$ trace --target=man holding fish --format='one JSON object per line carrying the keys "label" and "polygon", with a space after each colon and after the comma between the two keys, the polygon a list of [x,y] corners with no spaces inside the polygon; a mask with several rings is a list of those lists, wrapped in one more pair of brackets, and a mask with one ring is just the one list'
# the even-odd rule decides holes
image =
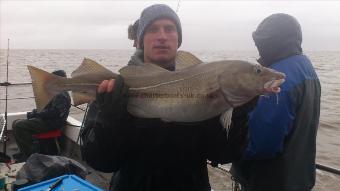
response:
{"label": "man holding fish", "polygon": [[[88,163],[96,169],[114,173],[112,178],[110,190],[200,190],[205,191],[210,189],[206,164],[207,159],[220,163],[227,163],[238,159],[246,141],[247,133],[247,128],[233,128],[234,123],[228,131],[220,124],[219,115],[199,122],[165,122],[156,118],[139,118],[131,116],[126,110],[127,104],[127,87],[122,77],[109,80],[105,80],[99,85],[96,102],[100,112],[96,115],[101,119],[88,124],[95,126],[94,131],[97,147],[90,143],[83,146],[84,156]],[[181,45],[182,37],[181,25],[178,17],[170,8],[164,5],[154,5],[145,9],[141,16],[137,35],[139,46],[143,51],[143,62],[152,63],[170,71],[174,71],[177,48]],[[240,109],[234,112],[232,121],[240,126],[247,121],[247,116]],[[162,107],[161,102],[158,107]],[[247,107],[242,109],[247,111]]]}
{"label": "man holding fish", "polygon": [[[228,133],[219,122],[219,116],[200,122],[188,122],[184,123],[166,122],[156,118],[139,118],[131,116],[126,110],[127,104],[127,87],[122,77],[109,80],[105,80],[98,86],[98,93],[96,101],[97,105],[91,107],[99,107],[99,117],[101,123],[95,122],[89,125],[95,125],[94,130],[97,147],[87,149],[95,144],[86,145],[84,156],[88,163],[96,169],[108,172],[114,172],[109,190],[200,190],[205,191],[210,189],[206,164],[207,159],[223,163],[230,162],[239,158],[247,136],[247,129],[236,129],[231,127]],[[143,52],[144,63],[152,63],[174,72],[177,49],[181,44],[182,38],[181,25],[178,16],[166,5],[153,5],[144,10],[140,19],[138,33],[138,42]],[[244,121],[245,116],[235,116]]]}

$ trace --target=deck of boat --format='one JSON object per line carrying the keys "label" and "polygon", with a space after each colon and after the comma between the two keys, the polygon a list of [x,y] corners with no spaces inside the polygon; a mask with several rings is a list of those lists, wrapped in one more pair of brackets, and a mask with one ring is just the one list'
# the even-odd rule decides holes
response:
{"label": "deck of boat", "polygon": [[[97,171],[93,169],[84,162],[81,158],[80,147],[77,141],[80,128],[80,122],[71,117],[68,120],[69,124],[62,130],[64,134],[59,142],[61,147],[61,155],[70,158],[74,159],[84,165],[88,169],[89,173],[86,178],[86,180],[99,187],[105,190],[109,190],[109,184],[112,173],[104,173]],[[216,191],[231,191],[233,184],[229,173],[227,172],[229,165],[224,165],[222,170],[219,168],[215,168],[208,165],[208,169],[210,182],[213,190]],[[338,175],[323,171],[317,170],[317,175],[316,184],[313,190],[318,191],[333,190],[338,187],[334,181],[334,177],[339,178],[339,175]],[[11,130],[9,130],[8,133],[7,149],[6,150],[7,154],[11,156],[15,153],[19,151],[12,134]],[[19,118],[23,118],[25,112],[21,112],[13,115],[9,115],[8,123],[11,124],[14,119]],[[3,143],[0,143],[0,151],[2,151]]]}
{"label": "deck of boat", "polygon": [[[97,171],[92,168],[85,163],[82,159],[80,151],[80,147],[77,143],[78,134],[80,129],[80,122],[71,117],[69,117],[67,126],[63,130],[64,135],[62,137],[59,142],[61,149],[61,155],[66,157],[71,158],[79,162],[86,167],[89,173],[86,178],[86,180],[99,187],[105,190],[109,190],[109,184],[111,177],[112,173],[105,173]],[[208,170],[212,186],[215,191],[230,190],[232,185],[230,177],[226,172],[220,169],[214,168],[208,165]],[[15,119],[24,117],[25,112],[21,112],[13,114],[9,114],[9,118],[8,121],[10,130],[9,128],[7,135],[8,138],[6,144],[6,154],[11,156],[15,153],[19,152],[17,145],[14,138],[10,127],[12,123]],[[0,143],[0,151],[2,151],[4,143]],[[8,188],[11,186],[9,184]]]}
{"label": "deck of boat", "polygon": [[[89,173],[86,178],[86,180],[101,188],[105,190],[108,190],[111,176],[111,173],[104,173],[94,170],[83,161],[81,159],[80,151],[78,146],[73,143],[69,140],[68,140],[64,138],[60,142],[62,150],[62,151],[61,155],[70,158],[74,159],[79,162],[86,167]],[[16,143],[15,144],[14,138],[11,131],[8,131],[8,140],[6,144],[7,144],[6,154],[12,157],[13,154],[19,152],[19,150]],[[70,147],[71,150],[65,150],[66,147]],[[3,147],[3,143],[1,143],[0,146],[1,150]],[[8,185],[8,188],[10,188],[10,185]]]}

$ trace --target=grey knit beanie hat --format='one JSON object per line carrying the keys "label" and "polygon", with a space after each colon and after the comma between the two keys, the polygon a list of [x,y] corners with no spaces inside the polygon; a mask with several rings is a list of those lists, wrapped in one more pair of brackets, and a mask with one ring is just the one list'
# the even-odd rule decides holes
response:
{"label": "grey knit beanie hat", "polygon": [[161,18],[167,18],[172,20],[175,24],[177,28],[178,36],[178,48],[181,44],[182,40],[182,30],[180,20],[177,14],[168,6],[164,4],[155,4],[144,9],[142,13],[141,14],[139,21],[139,26],[137,32],[137,38],[139,42],[140,47],[143,47],[143,41],[145,29],[154,21]]}

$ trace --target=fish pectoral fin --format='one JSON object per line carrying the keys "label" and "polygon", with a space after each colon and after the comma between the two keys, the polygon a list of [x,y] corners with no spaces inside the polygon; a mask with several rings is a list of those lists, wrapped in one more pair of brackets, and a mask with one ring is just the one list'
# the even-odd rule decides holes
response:
{"label": "fish pectoral fin", "polygon": [[232,119],[233,108],[231,108],[225,111],[225,112],[221,114],[220,118],[220,122],[222,126],[226,129],[228,135],[229,131],[231,125]]}
{"label": "fish pectoral fin", "polygon": [[73,105],[74,104],[76,106],[86,103],[88,103],[92,102],[95,98],[83,93],[77,92],[72,92]]}
{"label": "fish pectoral fin", "polygon": [[178,70],[189,67],[195,65],[203,63],[204,62],[191,53],[186,51],[181,51],[183,50],[179,51],[178,50],[177,54],[175,62],[176,62],[176,70]]}

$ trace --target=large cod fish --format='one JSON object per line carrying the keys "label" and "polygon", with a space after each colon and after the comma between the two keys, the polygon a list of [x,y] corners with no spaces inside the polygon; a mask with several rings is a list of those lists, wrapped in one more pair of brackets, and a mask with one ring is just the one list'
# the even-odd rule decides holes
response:
{"label": "large cod fish", "polygon": [[[197,58],[189,53],[181,55],[181,63],[189,62],[194,63],[177,71],[169,71],[150,63],[141,63],[137,65],[131,65],[123,67],[119,71],[125,82],[129,87],[127,108],[129,113],[137,117],[148,118],[160,118],[165,121],[186,122],[191,122],[200,121],[214,117],[243,104],[249,101],[257,95],[272,93],[278,93],[280,90],[279,86],[284,82],[285,75],[284,74],[262,66],[239,60],[226,60],[207,63],[203,63]],[[96,95],[96,90],[98,86],[103,80],[115,78],[119,75],[112,72],[92,60],[85,58],[80,66],[71,74],[71,78],[65,78],[57,76],[32,66],[27,66],[31,75],[33,88],[36,99],[37,108],[42,109],[54,96],[62,91],[72,91],[73,100],[75,105],[77,105],[94,100]]]}

